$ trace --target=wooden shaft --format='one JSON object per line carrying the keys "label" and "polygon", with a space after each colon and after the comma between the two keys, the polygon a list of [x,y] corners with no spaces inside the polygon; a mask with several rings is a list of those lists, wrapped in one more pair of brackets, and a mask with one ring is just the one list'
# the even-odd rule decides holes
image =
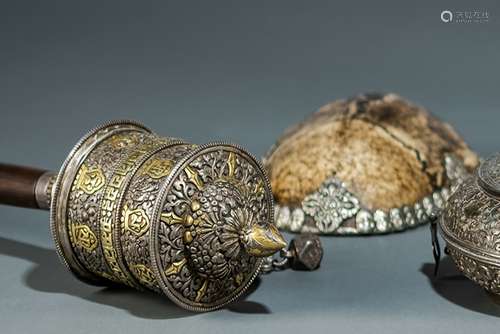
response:
{"label": "wooden shaft", "polygon": [[0,204],[5,204],[30,208],[40,208],[35,197],[35,187],[40,176],[47,172],[46,171],[29,167],[19,166],[0,163]]}

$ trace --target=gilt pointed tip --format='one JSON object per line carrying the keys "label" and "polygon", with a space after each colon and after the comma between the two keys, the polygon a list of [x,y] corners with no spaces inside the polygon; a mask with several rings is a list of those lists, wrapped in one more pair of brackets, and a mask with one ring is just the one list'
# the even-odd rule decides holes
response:
{"label": "gilt pointed tip", "polygon": [[269,256],[286,247],[287,243],[282,235],[274,225],[269,224],[264,226],[258,225],[254,225],[249,232],[246,244],[246,249],[249,254],[255,256],[262,257]]}

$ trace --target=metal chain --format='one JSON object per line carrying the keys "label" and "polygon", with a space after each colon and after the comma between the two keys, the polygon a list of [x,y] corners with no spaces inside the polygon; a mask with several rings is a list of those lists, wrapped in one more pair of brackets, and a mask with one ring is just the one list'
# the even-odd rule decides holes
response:
{"label": "metal chain", "polygon": [[274,271],[279,271],[284,270],[290,268],[290,260],[293,256],[292,252],[288,250],[281,250],[279,255],[276,259],[273,255],[265,258],[260,271],[261,274],[268,274]]}

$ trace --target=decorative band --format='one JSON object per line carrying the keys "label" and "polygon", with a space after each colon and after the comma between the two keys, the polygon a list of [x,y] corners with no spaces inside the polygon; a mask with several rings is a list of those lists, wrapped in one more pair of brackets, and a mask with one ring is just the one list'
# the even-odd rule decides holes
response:
{"label": "decorative band", "polygon": [[[395,231],[399,231],[427,223],[431,213],[438,212],[442,209],[451,192],[468,174],[462,162],[453,155],[447,154],[444,160],[447,177],[453,188],[445,187],[436,190],[416,203],[388,210],[369,210],[360,206],[360,200],[348,190],[343,182],[334,178],[327,179],[317,191],[305,197],[300,206],[295,208],[276,205],[275,216],[275,222],[279,228],[299,233],[338,234],[336,235],[365,234],[382,234]],[[348,221],[354,223],[344,224]]]}
{"label": "decorative band", "polygon": [[142,143],[131,147],[125,157],[116,167],[111,177],[103,190],[103,196],[100,202],[99,214],[100,238],[103,255],[113,275],[121,282],[132,287],[139,288],[139,285],[128,271],[122,260],[118,257],[116,247],[120,246],[113,243],[114,229],[120,224],[114,220],[116,210],[121,210],[118,206],[121,195],[125,190],[137,166],[143,161],[143,157],[151,151],[165,144],[165,140],[153,137],[149,140],[146,140]]}

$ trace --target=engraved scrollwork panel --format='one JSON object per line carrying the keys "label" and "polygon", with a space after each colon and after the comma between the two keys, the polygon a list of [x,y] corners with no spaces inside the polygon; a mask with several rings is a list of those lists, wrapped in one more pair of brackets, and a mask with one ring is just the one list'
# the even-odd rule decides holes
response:
{"label": "engraved scrollwork panel", "polygon": [[151,268],[149,246],[149,234],[152,223],[151,218],[153,214],[154,205],[159,194],[161,184],[168,175],[175,163],[193,149],[192,145],[183,144],[169,147],[162,150],[156,153],[146,160],[133,177],[124,198],[123,204],[120,215],[120,238],[123,256],[134,277],[145,286],[157,292],[162,292],[157,283]]}
{"label": "engraved scrollwork panel", "polygon": [[464,273],[464,275],[476,283],[493,293],[500,294],[500,267],[485,263],[472,258],[465,255],[461,252],[450,246],[448,249],[452,258],[460,271]]}
{"label": "engraved scrollwork panel", "polygon": [[447,204],[447,209],[445,210],[442,222],[447,230],[456,238],[469,245],[495,253],[500,254],[500,201],[493,198],[480,189],[475,178],[472,176],[465,180],[462,186],[458,188],[451,194]]}
{"label": "engraved scrollwork panel", "polygon": [[[113,275],[122,283],[132,287],[140,288],[138,284],[133,278],[129,270],[124,263],[119,240],[117,236],[119,232],[120,226],[117,216],[119,209],[121,196],[127,187],[131,177],[135,168],[139,166],[145,156],[151,151],[166,144],[169,140],[168,138],[160,138],[152,136],[147,136],[138,142],[130,141],[128,136],[126,141],[117,140],[111,142],[115,149],[128,147],[128,149],[115,167],[112,176],[106,184],[103,196],[100,202],[99,220],[100,228],[100,239],[105,259]],[[124,226],[135,233],[143,234],[150,224],[148,217],[140,209],[134,210],[129,210],[125,207],[124,222]],[[138,266],[136,272],[146,274],[144,270],[140,270]]]}
{"label": "engraved scrollwork panel", "polygon": [[[67,215],[68,223],[68,231],[72,245],[78,258],[87,269],[98,275],[119,282],[113,275],[105,260],[100,241],[100,228],[99,215],[101,201],[104,193],[105,185],[109,182],[115,168],[126,155],[130,148],[151,139],[151,135],[138,131],[124,131],[113,135],[103,141],[90,153],[81,166],[74,181],[69,195]],[[95,241],[92,247],[86,247],[91,239]],[[83,240],[84,235],[87,240]]]}

